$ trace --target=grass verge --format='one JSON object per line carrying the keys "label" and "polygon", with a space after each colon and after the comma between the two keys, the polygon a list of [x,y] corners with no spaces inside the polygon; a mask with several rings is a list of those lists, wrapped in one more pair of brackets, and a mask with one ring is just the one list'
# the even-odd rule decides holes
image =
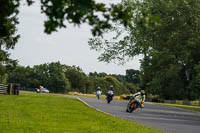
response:
{"label": "grass verge", "polygon": [[161,103],[154,103],[152,104],[157,104],[162,105],[171,106],[175,107],[182,108],[187,110],[196,111],[200,112],[200,106],[196,106],[184,105],[175,104]]}
{"label": "grass verge", "polygon": [[29,93],[25,92],[27,93],[22,93],[18,96],[8,95],[0,95],[0,129],[1,133],[109,133],[107,132],[116,133],[159,133],[163,132],[158,130],[147,127],[125,120],[113,117],[90,108],[81,102],[75,99],[71,98],[67,98],[60,95],[56,96],[49,94],[43,94]]}
{"label": "grass verge", "polygon": [[[76,92],[69,92],[68,95],[75,96],[77,96],[89,98],[96,98],[98,97],[94,94],[87,94]],[[114,100],[120,100],[120,96],[114,96]],[[101,95],[100,98],[101,99],[106,99],[106,96],[105,95]]]}

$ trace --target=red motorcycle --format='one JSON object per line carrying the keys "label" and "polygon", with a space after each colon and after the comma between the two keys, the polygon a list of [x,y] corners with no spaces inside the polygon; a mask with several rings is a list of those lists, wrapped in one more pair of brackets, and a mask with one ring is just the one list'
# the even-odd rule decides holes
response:
{"label": "red motorcycle", "polygon": [[144,103],[140,103],[140,100],[132,96],[132,98],[131,96],[129,102],[127,106],[126,112],[133,113],[131,112],[135,110],[139,107],[143,108],[144,107]]}

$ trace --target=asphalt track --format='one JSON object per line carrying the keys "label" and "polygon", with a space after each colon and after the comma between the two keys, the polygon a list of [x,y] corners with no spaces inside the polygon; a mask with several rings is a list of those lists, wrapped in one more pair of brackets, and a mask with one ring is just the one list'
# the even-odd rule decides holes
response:
{"label": "asphalt track", "polygon": [[138,109],[131,113],[127,113],[126,110],[125,112],[128,101],[113,101],[109,104],[107,104],[105,100],[100,100],[92,98],[79,98],[90,106],[94,108],[118,117],[132,121],[151,127],[162,130],[166,131],[168,133],[200,133],[200,113],[198,112],[193,111],[189,111],[182,109],[174,107],[166,106],[159,105],[149,104],[146,103],[144,108],[142,109],[138,108]]}

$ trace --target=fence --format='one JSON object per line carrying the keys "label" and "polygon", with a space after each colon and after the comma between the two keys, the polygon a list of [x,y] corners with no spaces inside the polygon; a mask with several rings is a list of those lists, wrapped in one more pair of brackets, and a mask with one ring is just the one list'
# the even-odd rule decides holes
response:
{"label": "fence", "polygon": [[7,94],[8,90],[8,85],[2,84],[0,84],[0,94]]}
{"label": "fence", "polygon": [[19,95],[20,84],[13,83],[9,83],[11,84],[8,84],[8,94],[13,95]]}
{"label": "fence", "polygon": [[19,95],[19,91],[20,85],[19,84],[11,83],[7,85],[5,84],[0,84],[0,94],[4,94],[15,95]]}
{"label": "fence", "polygon": [[187,105],[200,106],[200,101],[195,101],[181,100],[164,100],[164,103],[174,104]]}

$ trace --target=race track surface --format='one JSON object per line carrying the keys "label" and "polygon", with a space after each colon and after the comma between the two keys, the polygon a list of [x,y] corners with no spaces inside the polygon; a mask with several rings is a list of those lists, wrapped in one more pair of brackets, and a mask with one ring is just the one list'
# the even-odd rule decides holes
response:
{"label": "race track surface", "polygon": [[174,107],[158,105],[150,104],[145,104],[145,107],[142,109],[139,108],[131,113],[127,113],[126,110],[125,112],[128,101],[113,101],[112,100],[110,104],[107,104],[105,100],[100,100],[92,98],[80,98],[81,100],[85,102],[90,106],[94,108],[113,115],[118,117],[132,121],[151,127],[158,129],[163,130],[169,133],[200,133],[200,114],[199,112],[189,111],[182,109]]}

